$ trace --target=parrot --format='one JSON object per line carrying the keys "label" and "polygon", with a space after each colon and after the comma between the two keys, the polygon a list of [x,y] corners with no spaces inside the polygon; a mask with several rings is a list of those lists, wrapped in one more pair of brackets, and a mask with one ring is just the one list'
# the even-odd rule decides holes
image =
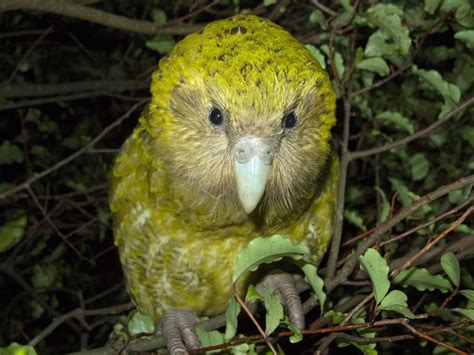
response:
{"label": "parrot", "polygon": [[[232,276],[238,253],[254,239],[279,234],[296,244],[305,244],[314,256],[323,256],[332,235],[339,175],[339,162],[332,146],[331,129],[335,123],[336,98],[328,75],[308,49],[283,28],[267,19],[252,15],[240,14],[207,24],[201,31],[188,35],[176,44],[169,55],[162,58],[152,76],[151,101],[140,117],[136,127],[123,145],[114,162],[109,202],[114,218],[113,232],[128,291],[137,309],[155,320],[172,322],[170,338],[177,332],[186,332],[196,321],[191,317],[182,322],[176,314],[180,312],[197,316],[211,316],[223,313],[232,294]],[[168,348],[180,349],[199,346],[191,341],[168,339]],[[242,294],[249,283],[243,279],[236,290]]]}

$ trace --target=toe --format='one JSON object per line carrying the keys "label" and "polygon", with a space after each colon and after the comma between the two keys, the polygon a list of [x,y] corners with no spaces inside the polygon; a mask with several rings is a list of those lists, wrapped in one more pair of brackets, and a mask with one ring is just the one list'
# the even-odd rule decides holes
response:
{"label": "toe", "polygon": [[160,322],[162,333],[166,340],[168,351],[173,355],[180,355],[187,354],[189,349],[196,349],[200,347],[199,341],[195,332],[195,326],[198,320],[194,313],[188,310],[177,309],[166,311]]}
{"label": "toe", "polygon": [[265,286],[270,287],[280,298],[291,323],[295,325],[298,329],[303,330],[305,325],[304,314],[303,307],[293,279],[290,274],[283,272],[279,270],[275,270],[273,273],[266,275],[257,287],[257,292],[260,286]]}

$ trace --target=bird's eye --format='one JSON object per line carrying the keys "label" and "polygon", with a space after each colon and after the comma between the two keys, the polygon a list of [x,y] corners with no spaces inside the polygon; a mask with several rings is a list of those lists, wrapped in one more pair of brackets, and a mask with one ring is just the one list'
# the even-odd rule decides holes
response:
{"label": "bird's eye", "polygon": [[291,111],[291,112],[287,114],[282,123],[284,129],[291,129],[295,127],[296,125],[297,119],[296,115],[294,111]]}
{"label": "bird's eye", "polygon": [[209,120],[212,125],[219,128],[223,127],[224,123],[224,115],[221,110],[216,107],[212,107],[209,113]]}

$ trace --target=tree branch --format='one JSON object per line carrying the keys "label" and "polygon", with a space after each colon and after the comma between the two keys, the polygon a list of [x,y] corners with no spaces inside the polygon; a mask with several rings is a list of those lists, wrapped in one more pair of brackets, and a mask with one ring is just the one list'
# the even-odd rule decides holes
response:
{"label": "tree branch", "polygon": [[336,287],[348,279],[347,278],[352,272],[357,264],[357,258],[361,255],[395,225],[413,213],[421,207],[453,191],[460,189],[469,184],[474,184],[474,174],[458,180],[450,184],[445,185],[430,193],[422,197],[416,201],[410,206],[401,210],[387,222],[377,227],[373,234],[363,242],[361,242],[351,257],[346,262],[335,278],[331,279],[326,282],[326,289],[328,293]]}
{"label": "tree branch", "polygon": [[150,83],[149,79],[137,81],[138,80],[106,80],[96,80],[60,83],[56,84],[34,84],[28,83],[24,84],[4,86],[0,87],[0,97],[9,98],[42,97],[71,93],[97,91],[120,92],[125,91],[143,89],[149,87]]}
{"label": "tree branch", "polygon": [[367,157],[372,155],[381,153],[411,142],[428,134],[435,129],[445,123],[458,113],[473,104],[474,104],[474,96],[463,102],[454,109],[446,114],[431,125],[415,133],[397,141],[378,147],[373,148],[365,150],[353,152],[350,153],[350,160],[358,159]]}
{"label": "tree branch", "polygon": [[86,310],[81,308],[77,308],[71,311],[56,318],[40,333],[34,338],[28,344],[33,347],[37,345],[41,341],[54,331],[58,326],[71,319],[75,318],[79,320],[86,316],[101,315],[116,314],[124,312],[133,308],[133,304],[130,303],[99,309]]}
{"label": "tree branch", "polygon": [[166,26],[158,26],[154,23],[149,21],[137,20],[118,15],[108,13],[104,11],[93,8],[75,4],[65,0],[0,0],[0,12],[16,10],[33,10],[42,11],[79,19],[99,24],[105,26],[131,32],[152,35],[159,34],[184,35],[198,31],[203,28],[204,24],[187,24],[183,23]]}
{"label": "tree branch", "polygon": [[19,185],[15,186],[4,192],[0,194],[0,200],[4,199],[9,196],[22,190],[29,188],[31,184],[35,182],[57,170],[75,159],[84,153],[102,139],[108,132],[122,123],[122,121],[129,117],[136,109],[142,106],[148,101],[148,99],[144,99],[134,105],[123,115],[118,119],[108,126],[98,135],[86,145],[65,159],[57,163],[51,167],[41,172],[42,173],[35,174],[30,178]]}

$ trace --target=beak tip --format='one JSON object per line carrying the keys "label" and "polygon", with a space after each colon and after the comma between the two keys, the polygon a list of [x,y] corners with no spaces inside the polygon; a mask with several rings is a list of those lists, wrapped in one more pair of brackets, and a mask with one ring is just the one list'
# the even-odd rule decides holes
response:
{"label": "beak tip", "polygon": [[246,214],[251,214],[255,209],[258,203],[243,203],[243,200],[241,199],[240,198],[242,206]]}

